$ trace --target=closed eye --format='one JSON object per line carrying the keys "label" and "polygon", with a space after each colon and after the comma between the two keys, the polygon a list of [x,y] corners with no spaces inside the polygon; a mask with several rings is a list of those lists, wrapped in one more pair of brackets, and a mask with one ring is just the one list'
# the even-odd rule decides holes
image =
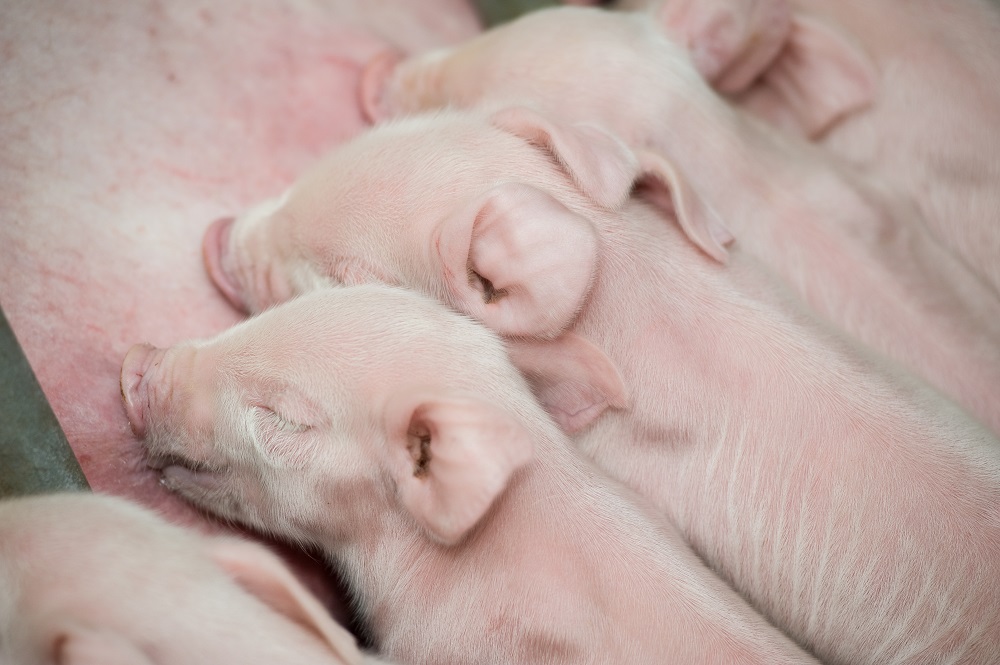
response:
{"label": "closed eye", "polygon": [[264,406],[257,406],[258,416],[262,419],[262,423],[279,432],[291,434],[300,433],[309,430],[313,426],[299,423],[285,417],[270,407]]}

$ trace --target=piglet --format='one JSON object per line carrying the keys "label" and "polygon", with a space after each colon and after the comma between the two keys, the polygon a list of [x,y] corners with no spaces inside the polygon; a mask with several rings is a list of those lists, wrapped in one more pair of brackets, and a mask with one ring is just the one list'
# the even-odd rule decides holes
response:
{"label": "piglet", "polygon": [[352,636],[329,617],[322,607],[273,554],[259,545],[229,537],[205,537],[167,523],[144,508],[110,496],[69,494],[0,501],[0,662],[12,665],[216,665],[239,664],[352,665],[383,662],[360,654]]}
{"label": "piglet", "polygon": [[121,373],[129,421],[144,437],[152,464],[161,467],[165,484],[207,510],[298,541],[318,544],[345,576],[359,612],[380,651],[405,663],[802,663],[814,661],[756,613],[697,559],[673,527],[583,458],[538,405],[495,334],[417,293],[373,285],[319,290],[268,311],[212,339],[160,350],[141,345],[128,352]]}
{"label": "piglet", "polygon": [[[565,7],[536,12],[486,33],[465,44],[389,65],[378,58],[368,67],[366,93],[372,115],[378,117],[448,106],[473,107],[515,102],[528,104],[566,122],[596,123],[639,149],[651,148],[651,158],[667,158],[673,187],[688,190],[683,205],[700,206],[706,223],[689,227],[689,231],[710,233],[697,238],[709,256],[722,260],[730,232],[746,250],[776,270],[817,312],[847,332],[919,374],[1000,433],[1000,298],[969,267],[928,233],[928,222],[915,201],[814,147],[786,137],[736,111],[704,84],[682,49],[668,39],[646,15]],[[843,97],[872,95],[872,89],[863,86],[865,69],[859,64],[858,88],[843,92]],[[842,93],[831,84],[828,95],[835,100]],[[555,34],[573,34],[572,40],[554,40]]]}
{"label": "piglet", "polygon": [[[1000,109],[1000,5],[994,0],[910,0],[792,0],[792,23],[783,49],[737,99],[739,105],[787,131],[814,139],[824,148],[913,197],[927,223],[929,232],[1000,296]],[[858,104],[866,90],[870,103]]]}
{"label": "piglet", "polygon": [[949,400],[813,318],[761,262],[734,243],[724,263],[707,255],[704,204],[682,180],[671,179],[669,162],[631,151],[595,126],[565,126],[519,108],[491,114],[444,112],[390,123],[349,142],[302,177],[284,198],[225,228],[230,237],[220,261],[230,288],[261,305],[274,296],[261,285],[297,291],[316,281],[383,281],[418,289],[508,335],[510,352],[549,411],[599,465],[649,499],[678,526],[695,550],[775,625],[830,663],[989,662],[1000,648],[1000,442]]}

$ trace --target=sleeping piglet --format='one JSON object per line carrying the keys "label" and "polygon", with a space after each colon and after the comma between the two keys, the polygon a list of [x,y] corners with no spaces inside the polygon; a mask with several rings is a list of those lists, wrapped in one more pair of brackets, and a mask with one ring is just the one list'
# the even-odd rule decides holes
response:
{"label": "sleeping piglet", "polygon": [[536,402],[496,336],[482,326],[415,292],[375,285],[320,290],[274,308],[207,341],[182,344],[164,351],[141,345],[130,350],[122,367],[122,387],[130,423],[144,439],[152,465],[162,467],[163,483],[209,511],[294,540],[319,545],[344,576],[378,650],[404,663],[800,663],[815,662],[760,616],[700,562],[673,527],[654,514],[634,494],[603,475],[575,449]]}
{"label": "sleeping piglet", "polygon": [[230,537],[206,537],[169,524],[147,510],[118,498],[80,493],[0,501],[0,662],[11,665],[275,665],[354,665],[381,662],[361,655],[352,636],[335,622],[275,555],[257,544]]}
{"label": "sleeping piglet", "polygon": [[[669,160],[671,177],[702,202],[711,235],[702,240],[707,252],[715,258],[724,258],[728,230],[744,249],[767,263],[818,312],[840,328],[922,376],[1000,434],[1000,297],[927,232],[927,223],[915,203],[818,148],[784,136],[733,109],[701,80],[684,51],[668,39],[647,15],[564,7],[535,12],[481,35],[467,43],[398,62],[390,55],[374,59],[367,69],[363,96],[371,116],[376,118],[448,106],[465,107],[525,103],[565,122],[593,122],[638,148]],[[872,91],[865,86],[843,93],[843,99],[859,99]],[[839,90],[831,87],[829,97],[838,99]],[[666,1],[664,10],[679,5]]]}
{"label": "sleeping piglet", "polygon": [[702,201],[671,176],[668,162],[636,154],[594,126],[565,126],[521,108],[489,114],[446,112],[387,123],[336,149],[285,194],[226,227],[207,247],[218,252],[213,271],[221,287],[257,310],[318,283],[378,281],[419,289],[507,336],[510,353],[550,412],[600,466],[644,495],[678,526],[697,552],[773,622],[828,663],[901,663],[916,654],[927,662],[982,662],[1000,649],[1000,442],[945,398],[816,322],[757,259],[732,244],[726,264],[712,258]]}

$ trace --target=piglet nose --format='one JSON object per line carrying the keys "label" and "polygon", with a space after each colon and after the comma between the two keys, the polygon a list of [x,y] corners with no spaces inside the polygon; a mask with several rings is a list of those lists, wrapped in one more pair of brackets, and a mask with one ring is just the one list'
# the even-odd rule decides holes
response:
{"label": "piglet nose", "polygon": [[123,402],[132,431],[139,438],[143,438],[146,432],[147,384],[143,379],[154,365],[163,356],[163,351],[149,344],[136,344],[128,351],[123,362],[120,378],[120,388]]}
{"label": "piglet nose", "polygon": [[228,244],[232,226],[235,221],[233,217],[226,217],[217,220],[211,224],[207,230],[203,239],[203,256],[206,269],[212,281],[218,289],[235,308],[245,312],[245,305],[235,285],[223,267],[225,253],[230,250]]}

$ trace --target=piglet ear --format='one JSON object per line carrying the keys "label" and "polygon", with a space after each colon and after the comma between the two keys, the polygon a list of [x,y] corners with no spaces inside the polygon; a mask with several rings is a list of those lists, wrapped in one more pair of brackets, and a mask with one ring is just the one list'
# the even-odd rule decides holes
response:
{"label": "piglet ear", "polygon": [[673,0],[661,3],[657,14],[660,22],[666,32],[688,48],[699,73],[719,91],[728,94],[743,91],[768,67],[784,46],[790,32],[792,11],[788,0]]}
{"label": "piglet ear", "polygon": [[648,200],[675,217],[687,237],[710,257],[724,264],[729,256],[725,246],[734,239],[717,213],[689,184],[687,180],[668,160],[653,152],[643,151],[638,155],[643,175],[639,192]]}
{"label": "piglet ear", "polygon": [[603,208],[615,209],[625,201],[630,193],[637,167],[634,155],[622,141],[594,125],[580,124],[569,126],[557,125],[536,112],[523,108],[508,108],[495,113],[491,118],[494,126],[509,132],[548,151],[584,193]]}
{"label": "piglet ear", "polygon": [[788,44],[761,79],[739,99],[748,109],[776,125],[811,138],[819,137],[841,118],[866,107],[874,100],[878,79],[874,66],[861,48],[818,20],[796,16]]}
{"label": "piglet ear", "polygon": [[99,632],[89,628],[73,627],[58,637],[54,652],[55,656],[54,660],[57,665],[154,665],[153,661],[136,646],[121,636],[107,632]]}
{"label": "piglet ear", "polygon": [[571,323],[589,294],[597,263],[598,242],[597,233],[590,221],[567,208],[547,193],[528,185],[508,183],[490,190],[445,221],[436,235],[435,245],[442,263],[452,305],[499,333],[512,336],[554,337]]}
{"label": "piglet ear", "polygon": [[387,417],[388,433],[388,465],[403,506],[433,539],[448,545],[456,543],[479,521],[506,487],[513,473],[531,459],[533,448],[529,432],[511,416],[486,403],[477,400],[427,396],[400,398],[390,402]]}
{"label": "piglet ear", "polygon": [[363,68],[359,84],[359,99],[362,112],[367,121],[371,124],[376,124],[391,117],[392,113],[389,104],[387,89],[391,78],[397,67],[403,59],[403,55],[393,50],[384,50],[377,54],[367,62]]}
{"label": "piglet ear", "polygon": [[209,540],[208,555],[219,566],[243,589],[272,610],[309,631],[326,644],[336,656],[346,664],[361,663],[361,656],[353,636],[331,618],[329,614],[318,601],[294,576],[279,558],[262,546],[233,538],[219,537]]}
{"label": "piglet ear", "polygon": [[585,339],[572,332],[566,332],[557,339],[549,341],[523,340],[510,341],[507,345],[510,358],[530,383],[539,401],[563,430],[571,435],[585,428],[609,408],[625,409],[628,405],[624,384],[616,367],[602,351]]}

